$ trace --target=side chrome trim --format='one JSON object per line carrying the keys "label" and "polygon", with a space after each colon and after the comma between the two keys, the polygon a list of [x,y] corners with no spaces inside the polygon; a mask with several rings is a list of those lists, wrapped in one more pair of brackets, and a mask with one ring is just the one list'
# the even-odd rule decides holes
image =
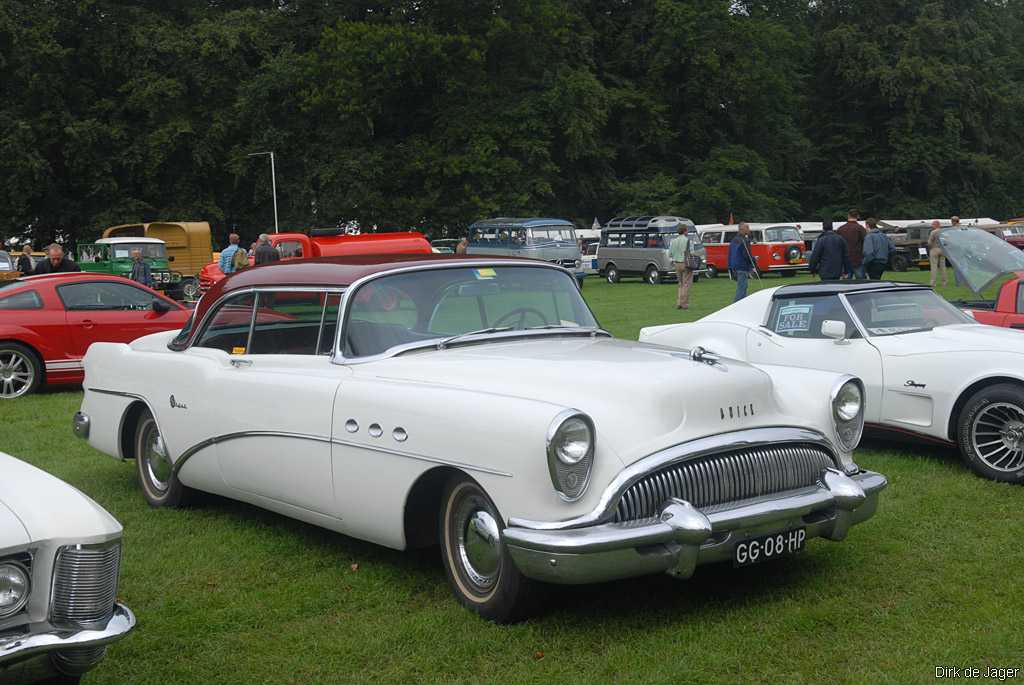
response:
{"label": "side chrome trim", "polygon": [[406,451],[380,446],[332,438],[328,436],[281,431],[265,430],[252,430],[235,432],[209,438],[186,449],[173,463],[173,471],[176,476],[189,458],[200,451],[215,444],[248,437],[280,437],[346,446],[373,451],[435,464],[450,466],[466,470],[504,477],[512,477],[511,473],[450,460],[446,460]]}
{"label": "side chrome trim", "polygon": [[808,443],[822,448],[830,455],[837,467],[841,467],[834,445],[823,433],[804,428],[779,426],[745,430],[720,434],[697,439],[667,448],[640,459],[622,470],[606,487],[594,509],[583,515],[561,521],[551,522],[512,518],[508,521],[509,526],[541,530],[562,530],[578,528],[613,521],[618,500],[627,489],[650,473],[671,464],[691,460],[710,454],[784,443]]}

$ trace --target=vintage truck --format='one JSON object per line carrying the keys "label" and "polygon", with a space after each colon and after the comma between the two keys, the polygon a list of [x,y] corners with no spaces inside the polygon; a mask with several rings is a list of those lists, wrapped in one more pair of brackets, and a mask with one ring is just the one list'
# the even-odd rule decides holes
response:
{"label": "vintage truck", "polygon": [[132,238],[145,237],[159,239],[165,243],[167,258],[173,270],[180,274],[180,291],[183,299],[194,300],[199,296],[199,274],[202,268],[211,261],[212,253],[211,231],[209,223],[204,221],[160,221],[155,222],[128,224],[109,227],[103,231],[102,238]]}
{"label": "vintage truck", "polygon": [[[433,252],[429,242],[420,232],[392,232],[348,235],[343,228],[311,229],[309,236],[303,233],[276,233],[269,236],[271,245],[277,249],[283,260],[332,256],[347,256],[367,254],[429,254]],[[204,293],[213,285],[225,277],[217,261],[204,265],[199,274],[199,289]],[[253,257],[249,256],[249,264],[253,265]]]}
{"label": "vintage truck", "polygon": [[129,278],[132,271],[133,264],[132,253],[136,250],[140,251],[144,260],[150,265],[153,282],[149,286],[176,300],[185,299],[182,287],[182,275],[171,268],[169,258],[164,241],[155,238],[139,237],[117,237],[115,238],[102,238],[93,243],[81,244],[77,245],[77,261],[82,271],[109,274]]}

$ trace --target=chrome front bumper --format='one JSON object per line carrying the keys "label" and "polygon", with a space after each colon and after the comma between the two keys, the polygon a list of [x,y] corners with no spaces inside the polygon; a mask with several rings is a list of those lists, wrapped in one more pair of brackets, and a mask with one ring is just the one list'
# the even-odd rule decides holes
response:
{"label": "chrome front bumper", "polygon": [[679,578],[689,578],[699,564],[731,560],[735,545],[749,537],[799,528],[805,529],[807,538],[822,537],[837,541],[844,539],[850,527],[871,517],[877,509],[878,495],[887,485],[886,477],[867,470],[850,477],[834,469],[826,469],[816,485],[725,505],[712,506],[702,511],[685,501],[673,498],[664,503],[659,518],[555,530],[510,526],[503,531],[503,538],[517,567],[525,576],[546,582],[562,584],[591,583],[663,572]]}
{"label": "chrome front bumper", "polygon": [[103,656],[103,647],[123,637],[135,627],[136,620],[132,611],[118,602],[114,608],[114,613],[105,625],[87,629],[58,626],[45,622],[31,624],[0,633],[0,682],[30,682],[44,673],[62,672],[77,675],[95,666]]}
{"label": "chrome front bumper", "polygon": [[91,422],[89,416],[78,410],[73,417],[73,431],[76,436],[83,439],[88,439],[90,432],[90,426]]}

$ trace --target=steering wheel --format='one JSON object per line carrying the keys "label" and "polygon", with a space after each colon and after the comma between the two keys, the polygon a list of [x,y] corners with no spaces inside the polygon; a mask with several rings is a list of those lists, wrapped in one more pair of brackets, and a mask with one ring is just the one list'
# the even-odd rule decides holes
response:
{"label": "steering wheel", "polygon": [[535,314],[543,323],[543,325],[550,325],[550,323],[545,317],[543,313],[536,309],[531,307],[519,307],[508,312],[493,323],[493,327],[499,327],[508,320],[517,315],[519,316],[518,323],[516,328],[521,329],[524,327],[525,319],[528,314]]}

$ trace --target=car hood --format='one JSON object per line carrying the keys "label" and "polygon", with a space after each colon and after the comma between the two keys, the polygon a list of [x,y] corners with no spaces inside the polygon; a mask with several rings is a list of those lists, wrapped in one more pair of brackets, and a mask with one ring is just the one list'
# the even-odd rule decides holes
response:
{"label": "car hood", "polygon": [[1024,271],[1024,251],[1012,244],[980,229],[951,227],[940,230],[939,239],[946,257],[961,275],[973,292],[979,294],[999,278],[1009,274]]}
{"label": "car hood", "polygon": [[766,373],[744,362],[724,359],[714,364],[692,360],[684,350],[604,337],[546,337],[541,339],[471,344],[443,350],[421,351],[363,365],[358,372],[390,380],[431,384],[552,404],[552,417],[563,408],[579,409],[592,417],[603,444],[611,445],[626,464],[665,447],[699,437],[760,426],[801,425],[798,418],[781,416],[773,394],[773,384]]}
{"label": "car hood", "polygon": [[872,343],[886,354],[892,356],[915,355],[938,353],[945,354],[968,352],[986,352],[1008,354],[1024,354],[1024,336],[1017,330],[980,324],[958,324],[934,328],[930,331],[872,338]]}
{"label": "car hood", "polygon": [[121,525],[105,510],[84,494],[61,480],[33,466],[0,451],[0,549],[49,540],[72,540],[80,542],[95,542],[108,540],[121,533]]}

